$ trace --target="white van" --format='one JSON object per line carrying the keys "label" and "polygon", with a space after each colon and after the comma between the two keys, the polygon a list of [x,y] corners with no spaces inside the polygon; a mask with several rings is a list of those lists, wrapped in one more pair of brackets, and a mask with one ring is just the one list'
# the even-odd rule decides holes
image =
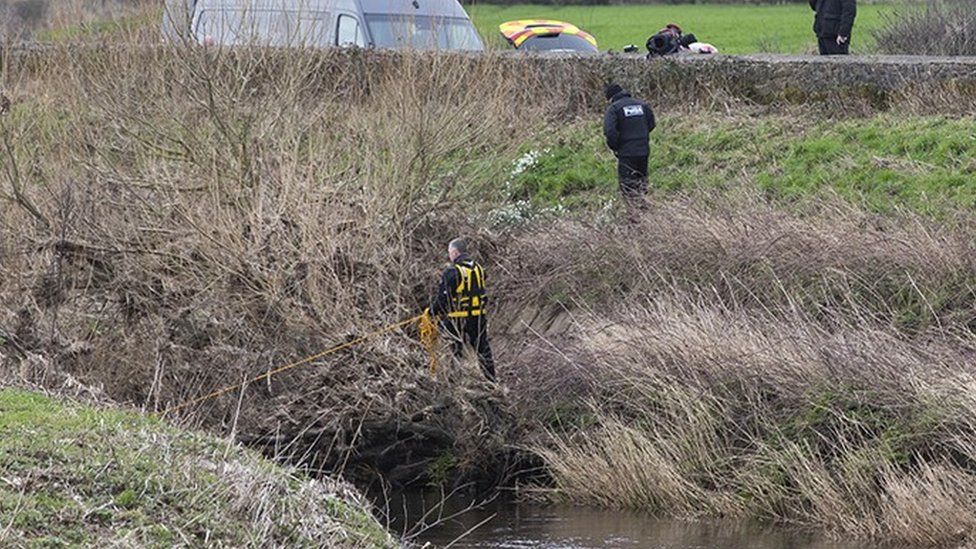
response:
{"label": "white van", "polygon": [[167,0],[162,23],[163,36],[168,40],[230,46],[247,44],[277,47],[311,47],[316,48],[349,46],[404,49],[482,51],[483,44],[467,14],[457,0]]}

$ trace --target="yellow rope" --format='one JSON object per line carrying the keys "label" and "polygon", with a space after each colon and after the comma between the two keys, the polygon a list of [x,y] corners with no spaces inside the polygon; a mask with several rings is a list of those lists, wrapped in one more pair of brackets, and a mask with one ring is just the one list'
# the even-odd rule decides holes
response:
{"label": "yellow rope", "polygon": [[438,341],[438,327],[431,315],[428,308],[419,319],[419,336],[422,344],[429,354],[430,360],[429,370],[432,375],[436,373],[438,365],[437,360],[436,348]]}
{"label": "yellow rope", "polygon": [[[215,398],[244,387],[255,382],[308,363],[323,357],[362,343],[371,338],[397,329],[416,322],[420,322],[422,338],[423,342],[424,318],[428,323],[432,323],[427,312],[425,314],[396,323],[316,354],[278,368],[247,380],[241,383],[219,389],[208,394],[182,403],[164,410],[161,415],[165,416],[171,413],[206,401]],[[436,343],[436,333],[433,339]]]}

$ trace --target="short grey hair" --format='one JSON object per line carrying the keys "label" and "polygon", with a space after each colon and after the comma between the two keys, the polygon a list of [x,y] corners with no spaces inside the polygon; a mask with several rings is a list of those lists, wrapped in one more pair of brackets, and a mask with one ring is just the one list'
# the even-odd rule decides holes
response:
{"label": "short grey hair", "polygon": [[448,248],[453,249],[457,251],[462,254],[467,253],[468,249],[468,244],[466,238],[460,237],[456,238],[450,242]]}

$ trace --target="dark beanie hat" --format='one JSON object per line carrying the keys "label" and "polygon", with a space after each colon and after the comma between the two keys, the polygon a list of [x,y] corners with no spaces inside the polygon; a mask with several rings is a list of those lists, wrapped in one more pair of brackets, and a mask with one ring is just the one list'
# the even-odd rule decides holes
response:
{"label": "dark beanie hat", "polygon": [[605,88],[605,95],[607,100],[611,99],[619,93],[623,91],[623,89],[620,85],[615,83],[610,83]]}

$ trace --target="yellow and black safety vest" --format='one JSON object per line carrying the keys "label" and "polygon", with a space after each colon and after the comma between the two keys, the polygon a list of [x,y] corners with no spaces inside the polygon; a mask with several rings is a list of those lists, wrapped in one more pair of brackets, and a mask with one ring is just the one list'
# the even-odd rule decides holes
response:
{"label": "yellow and black safety vest", "polygon": [[451,318],[464,318],[477,317],[484,314],[485,300],[485,276],[482,267],[471,260],[453,265],[458,273],[457,285],[454,289],[451,306],[451,312],[447,315]]}

